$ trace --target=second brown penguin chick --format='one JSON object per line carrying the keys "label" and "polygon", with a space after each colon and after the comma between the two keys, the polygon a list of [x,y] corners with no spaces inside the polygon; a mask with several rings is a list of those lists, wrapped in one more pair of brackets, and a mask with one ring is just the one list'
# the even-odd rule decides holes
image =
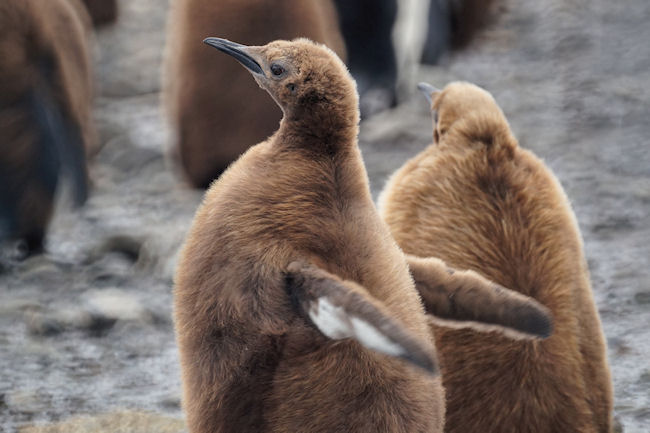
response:
{"label": "second brown penguin chick", "polygon": [[[434,115],[434,143],[412,159],[393,175],[381,196],[382,213],[398,243],[407,253],[442,258],[453,266],[474,269],[487,277],[545,305],[553,314],[554,334],[544,341],[511,341],[496,335],[477,334],[469,330],[453,330],[433,326],[443,369],[443,381],[447,396],[446,433],[478,432],[501,433],[612,432],[612,391],[605,341],[592,293],[579,230],[569,202],[556,177],[535,155],[519,146],[502,111],[489,93],[470,83],[454,82],[440,91],[424,83],[420,87],[431,102]],[[483,305],[481,316],[501,316],[505,322],[509,321],[500,309],[505,304],[476,299],[465,305]],[[522,328],[536,326],[534,319],[521,322]],[[430,297],[430,289],[424,286],[423,298]]]}
{"label": "second brown penguin chick", "polygon": [[444,418],[444,395],[437,375],[436,359],[427,321],[404,256],[375,209],[357,142],[359,115],[355,85],[341,60],[330,50],[307,40],[277,41],[264,46],[250,47],[211,37],[205,42],[237,59],[280,106],[284,115],[278,131],[268,140],[250,148],[208,190],[183,247],[175,281],[175,321],[183,375],[184,407],[191,433],[236,432],[440,432]]}

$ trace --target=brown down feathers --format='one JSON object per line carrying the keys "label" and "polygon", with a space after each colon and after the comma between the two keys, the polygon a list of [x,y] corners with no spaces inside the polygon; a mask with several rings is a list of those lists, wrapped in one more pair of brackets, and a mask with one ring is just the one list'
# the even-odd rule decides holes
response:
{"label": "brown down feathers", "polygon": [[78,203],[85,199],[87,191],[86,155],[92,152],[96,142],[96,133],[92,117],[92,84],[89,45],[91,34],[89,18],[82,4],[77,0],[14,0],[0,2],[0,147],[0,238],[24,239],[31,253],[41,249],[43,239],[52,211],[54,195],[61,172],[67,171],[75,188],[75,198]]}
{"label": "brown down feathers", "polygon": [[447,398],[446,433],[483,432],[553,433],[562,432],[610,432],[612,420],[612,388],[604,338],[592,293],[580,233],[569,202],[558,181],[548,168],[530,152],[519,147],[502,112],[487,92],[467,83],[454,83],[434,95],[433,109],[438,114],[434,144],[409,161],[390,179],[381,197],[381,213],[398,243],[408,255],[440,257],[452,267],[475,270],[491,280],[536,299],[553,313],[555,333],[545,341],[512,341],[497,335],[478,334],[470,330],[454,330],[433,326]]}
{"label": "brown down feathers", "polygon": [[[175,282],[175,320],[183,373],[184,405],[191,433],[257,431],[317,433],[336,431],[375,432],[442,432],[444,417],[444,399],[431,332],[407,265],[410,261],[422,290],[431,290],[426,307],[433,314],[447,309],[444,320],[478,323],[480,329],[513,328],[519,338],[540,338],[551,333],[551,319],[545,308],[529,298],[502,288],[474,273],[449,269],[442,261],[429,259],[415,263],[398,248],[372,202],[366,173],[357,144],[359,114],[356,87],[342,61],[330,50],[305,39],[273,42],[265,46],[246,46],[218,38],[208,38],[205,43],[236,58],[271,95],[285,114],[275,135],[248,150],[208,190],[183,247]],[[456,294],[455,314],[448,312],[449,303],[441,294]],[[485,302],[464,303],[472,292],[483,298]],[[494,305],[504,304],[494,316]]]}
{"label": "brown down feathers", "polygon": [[258,59],[284,59],[296,89],[293,94],[280,81],[266,87],[286,112],[279,129],[271,138],[251,148],[218,179],[207,192],[183,248],[175,280],[175,320],[183,374],[184,406],[191,433],[240,432],[436,432],[442,429],[444,406],[438,399],[441,394],[440,379],[401,361],[363,349],[355,340],[329,340],[300,315],[287,293],[287,274],[290,262],[304,261],[345,283],[346,279],[363,288],[420,341],[431,341],[423,310],[409,274],[404,257],[375,210],[369,190],[368,181],[357,144],[358,122],[358,99],[354,84],[343,63],[328,49],[305,40],[277,41],[263,47],[252,47]]}
{"label": "brown down feathers", "polygon": [[198,188],[205,188],[249,147],[266,139],[278,128],[281,113],[276,105],[235,62],[225,56],[214,55],[201,41],[206,37],[215,34],[248,45],[263,45],[273,40],[306,37],[326,45],[345,59],[345,45],[339,30],[337,14],[331,0],[302,0],[298,2],[291,0],[174,0],[170,9],[164,71],[164,104],[172,132],[172,146],[170,154],[174,166],[180,169],[190,184]]}

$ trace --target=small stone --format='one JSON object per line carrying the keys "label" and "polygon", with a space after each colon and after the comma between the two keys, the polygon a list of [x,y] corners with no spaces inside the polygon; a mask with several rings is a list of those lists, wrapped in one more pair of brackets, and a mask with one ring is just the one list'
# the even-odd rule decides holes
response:
{"label": "small stone", "polygon": [[152,318],[150,312],[145,308],[141,304],[134,296],[120,289],[105,289],[103,290],[94,290],[87,293],[87,303],[90,311],[96,316],[121,321],[136,321],[151,322]]}
{"label": "small stone", "polygon": [[33,390],[17,390],[6,394],[5,399],[6,404],[9,409],[16,412],[30,414],[40,413],[47,409],[47,403],[45,400],[44,396]]}
{"label": "small stone", "polygon": [[180,409],[181,405],[181,400],[180,395],[174,394],[170,394],[160,400],[160,406],[165,409],[171,411]]}
{"label": "small stone", "polygon": [[641,374],[639,378],[639,382],[643,384],[647,384],[650,383],[650,370],[644,370]]}
{"label": "small stone", "polygon": [[15,316],[21,317],[27,310],[37,311],[42,308],[41,304],[31,299],[19,298],[13,299],[4,299],[0,304],[0,315]]}
{"label": "small stone", "polygon": [[60,334],[64,329],[64,324],[57,318],[52,315],[45,313],[29,311],[25,315],[25,319],[28,331],[32,335],[46,337]]}
{"label": "small stone", "polygon": [[57,277],[61,274],[61,270],[57,264],[51,260],[45,255],[39,255],[37,256],[33,256],[26,260],[21,264],[22,278],[27,281],[47,281]]}
{"label": "small stone", "polygon": [[91,312],[78,308],[70,308],[65,310],[61,310],[57,315],[68,328],[88,331],[95,336],[103,333],[113,327],[117,319],[107,317],[103,314],[95,311]]}
{"label": "small stone", "polygon": [[611,353],[612,353],[616,356],[621,356],[629,354],[632,350],[631,348],[624,339],[616,337],[611,337],[613,338],[608,338],[607,343],[609,347]]}
{"label": "small stone", "polygon": [[650,292],[639,292],[634,295],[634,299],[636,303],[641,304],[650,304]]}

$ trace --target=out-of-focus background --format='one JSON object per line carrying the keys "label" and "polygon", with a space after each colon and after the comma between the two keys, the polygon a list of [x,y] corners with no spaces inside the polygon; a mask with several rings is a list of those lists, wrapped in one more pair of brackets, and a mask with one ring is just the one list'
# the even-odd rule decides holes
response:
{"label": "out-of-focus background", "polygon": [[[91,46],[94,58],[94,116],[99,138],[96,153],[89,161],[90,188],[85,206],[72,209],[63,188],[47,233],[44,253],[19,258],[21,251],[6,253],[0,264],[0,432],[86,432],[91,431],[184,432],[180,402],[180,374],[171,315],[173,274],[177,253],[203,192],[189,187],[167,155],[174,138],[161,108],[161,75],[168,8],[165,2],[153,0],[120,1],[117,22],[96,29]],[[402,45],[396,56],[402,79],[397,84],[399,105],[391,108],[385,95],[370,101],[361,128],[360,143],[375,198],[394,169],[431,143],[432,127],[427,103],[407,88],[422,79],[440,87],[453,80],[469,80],[490,91],[504,111],[520,144],[542,157],[559,178],[573,204],[582,231],[595,295],[607,340],[615,390],[615,411],[626,433],[650,432],[650,113],[650,3],[645,0],[615,2],[604,0],[493,1],[490,10],[477,15],[489,18],[464,47],[435,58],[437,65],[403,67],[404,51],[422,45],[413,27],[424,25],[421,12],[401,20],[395,35]],[[179,85],[187,78],[172,74],[165,77]],[[205,47],[204,55],[229,58]],[[399,5],[419,6],[418,0],[402,0]],[[222,36],[216,27],[210,36]],[[257,97],[271,99],[261,90]]]}

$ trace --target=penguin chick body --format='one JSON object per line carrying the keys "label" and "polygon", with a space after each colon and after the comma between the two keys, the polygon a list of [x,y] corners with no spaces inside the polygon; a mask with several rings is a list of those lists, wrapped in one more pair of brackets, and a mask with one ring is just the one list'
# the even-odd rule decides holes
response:
{"label": "penguin chick body", "polygon": [[87,179],[86,156],[97,140],[92,117],[92,91],[91,68],[88,41],[90,37],[90,22],[82,4],[78,0],[24,1],[11,0],[0,3],[0,242],[19,240],[25,241],[28,254],[39,252],[42,248],[61,174],[67,174],[74,188],[74,200],[78,205],[87,197]]}
{"label": "penguin chick body", "polygon": [[543,341],[512,341],[499,336],[480,335],[470,330],[454,330],[433,326],[440,356],[447,399],[446,433],[477,431],[489,433],[506,432],[545,433],[560,432],[610,432],[612,419],[612,388],[603,333],[593,297],[579,230],[569,202],[558,181],[548,168],[530,152],[519,147],[502,112],[490,94],[470,83],[452,83],[442,91],[427,90],[428,95],[433,94],[433,109],[436,113],[433,144],[407,163],[391,177],[380,198],[381,213],[398,243],[406,253],[424,257],[436,256],[455,268],[473,269],[489,279],[537,300],[552,312],[555,334]]}
{"label": "penguin chick body", "polygon": [[[206,56],[207,48],[199,42],[217,30],[223,37],[250,45],[263,45],[273,40],[306,37],[329,46],[341,57],[345,58],[345,46],[339,28],[336,10],[331,0],[302,0],[298,2],[291,0],[174,0],[170,9],[164,71],[164,103],[172,134],[171,161],[193,187],[206,188],[235,160],[250,147],[266,139],[278,128],[282,113],[269,97],[259,90],[253,81],[240,72],[238,65],[223,56]],[[240,104],[242,101],[255,101],[255,104]]]}
{"label": "penguin chick body", "polygon": [[[433,372],[435,357],[425,317],[403,256],[380,219],[372,202],[367,176],[357,144],[359,114],[356,88],[343,63],[327,48],[302,39],[291,42],[277,41],[261,47],[248,47],[217,39],[214,46],[236,57],[279,104],[285,114],[278,131],[266,141],[252,147],[208,189],[183,248],[175,282],[175,319],[183,373],[184,403],[190,432],[320,432],[343,431],[368,432],[434,432],[442,429],[444,402],[436,398],[441,395],[440,378],[394,357],[409,359]],[[384,355],[366,348],[378,348]]]}

